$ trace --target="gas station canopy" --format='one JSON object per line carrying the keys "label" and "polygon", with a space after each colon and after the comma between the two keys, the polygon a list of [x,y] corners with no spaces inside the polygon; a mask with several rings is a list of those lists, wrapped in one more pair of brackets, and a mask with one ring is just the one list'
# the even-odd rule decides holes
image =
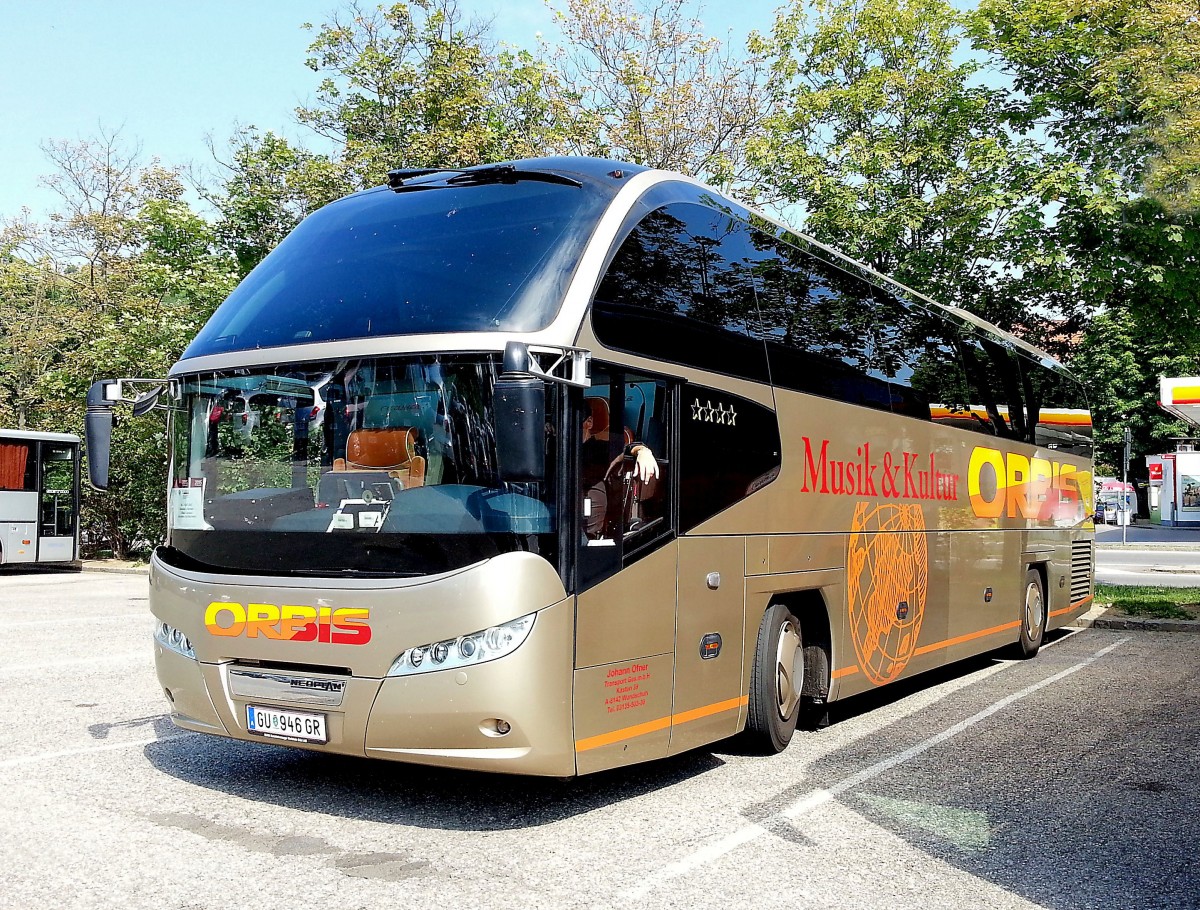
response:
{"label": "gas station canopy", "polygon": [[1161,377],[1160,382],[1160,405],[1163,409],[1192,426],[1200,426],[1200,377],[1189,377],[1173,378]]}

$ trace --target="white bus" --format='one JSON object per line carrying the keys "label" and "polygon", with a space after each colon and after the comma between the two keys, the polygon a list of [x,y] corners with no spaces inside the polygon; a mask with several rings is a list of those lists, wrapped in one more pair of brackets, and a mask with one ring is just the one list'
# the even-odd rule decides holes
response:
{"label": "white bus", "polygon": [[[784,749],[799,722],[820,725],[828,703],[1003,645],[1032,657],[1046,633],[1084,612],[1092,596],[1091,421],[1079,382],[1044,353],[960,310],[943,307],[681,175],[595,159],[545,159],[456,171],[392,173],[390,184],[332,203],[306,219],[222,304],[170,373],[168,537],[150,562],[157,671],[175,722],[188,730],[320,751],[457,767],[561,776],[588,773],[698,748],[745,730],[768,752]],[[89,464],[97,487],[106,483],[108,421],[130,382],[98,381],[89,393]]]}
{"label": "white bus", "polygon": [[0,430],[0,565],[21,564],[79,564],[79,437],[70,434]]}

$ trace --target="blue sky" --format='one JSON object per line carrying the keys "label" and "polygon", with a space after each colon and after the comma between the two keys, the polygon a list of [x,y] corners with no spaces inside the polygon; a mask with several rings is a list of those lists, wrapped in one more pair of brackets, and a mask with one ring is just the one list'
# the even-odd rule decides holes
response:
{"label": "blue sky", "polygon": [[[145,0],[0,0],[0,59],[5,60],[0,88],[0,219],[15,216],[26,206],[39,219],[55,207],[55,197],[38,182],[50,169],[40,147],[46,140],[88,138],[101,130],[120,130],[122,141],[141,146],[144,161],[156,158],[169,165],[211,165],[204,137],[212,135],[220,148],[238,123],[249,124],[316,145],[310,134],[294,124],[293,109],[311,98],[319,78],[303,65],[311,33],[300,28],[303,22],[321,23],[338,4],[333,0]],[[462,10],[493,20],[493,32],[500,40],[531,48],[539,31],[552,42],[555,34],[551,15],[542,0],[459,0]],[[701,14],[709,33],[723,38],[731,28],[739,47],[750,29],[768,30],[779,0],[740,0],[735,4],[717,1],[707,4]]]}

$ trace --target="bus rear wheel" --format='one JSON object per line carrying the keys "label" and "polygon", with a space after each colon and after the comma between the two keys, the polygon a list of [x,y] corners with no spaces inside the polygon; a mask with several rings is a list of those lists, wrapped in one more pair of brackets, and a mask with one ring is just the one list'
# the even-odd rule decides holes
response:
{"label": "bus rear wheel", "polygon": [[1042,575],[1035,569],[1028,569],[1026,574],[1021,617],[1021,632],[1018,644],[1019,656],[1023,658],[1031,658],[1037,654],[1044,640],[1047,610]]}
{"label": "bus rear wheel", "polygon": [[796,728],[804,677],[804,651],[800,626],[796,617],[782,604],[774,604],[766,612],[760,626],[751,678],[748,710],[747,735],[754,744],[769,753],[780,753],[788,745]]}

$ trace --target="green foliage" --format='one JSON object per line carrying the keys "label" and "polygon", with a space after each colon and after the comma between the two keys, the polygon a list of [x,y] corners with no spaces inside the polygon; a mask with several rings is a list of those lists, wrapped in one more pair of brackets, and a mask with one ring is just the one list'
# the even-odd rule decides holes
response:
{"label": "green foliage", "polygon": [[1147,470],[1141,455],[1173,451],[1175,437],[1195,435],[1195,430],[1176,420],[1158,407],[1160,377],[1196,375],[1200,370],[1200,350],[1171,336],[1168,325],[1150,335],[1128,312],[1116,310],[1096,317],[1071,365],[1088,385],[1096,428],[1097,458],[1117,466],[1121,465],[1124,427],[1131,428],[1133,458],[1130,465],[1130,476],[1145,478]]}
{"label": "green foliage", "polygon": [[1178,0],[983,0],[972,20],[972,32],[980,47],[1000,57],[1018,89],[1028,100],[1019,114],[1029,124],[1039,123],[1053,141],[1089,168],[1098,187],[1111,174],[1134,190],[1143,188],[1173,210],[1195,209],[1200,203],[1200,23],[1194,3]]}
{"label": "green foliage", "polygon": [[223,170],[220,191],[206,193],[206,198],[220,214],[215,229],[218,241],[236,257],[240,274],[244,276],[308,214],[323,205],[360,188],[343,163],[293,146],[285,139],[270,132],[263,134],[252,128],[243,128],[229,142],[230,161],[222,162]]}
{"label": "green foliage", "polygon": [[[1171,242],[1160,244],[1162,209],[1153,201],[1143,201],[1128,209],[1129,220],[1113,238],[1112,248],[1122,251],[1116,262],[1137,261],[1136,275],[1157,277],[1110,287],[1111,297],[1121,302],[1092,319],[1070,364],[1087,385],[1097,429],[1098,458],[1120,465],[1124,426],[1130,425],[1135,455],[1173,450],[1172,438],[1194,433],[1157,406],[1160,376],[1184,376],[1200,374],[1200,304],[1195,295],[1197,264],[1200,259],[1200,227],[1191,222],[1173,225]],[[1130,471],[1140,476],[1145,472],[1144,461],[1135,457]]]}
{"label": "green foliage", "polygon": [[1011,129],[1007,93],[979,85],[979,64],[963,57],[963,18],[944,0],[820,0],[810,13],[798,1],[780,12],[770,37],[753,36],[753,48],[773,61],[778,106],[760,137],[750,143],[749,153],[764,182],[772,182],[786,202],[804,205],[807,231],[942,302],[962,306],[1008,327],[1028,320],[1020,289],[1023,270],[1044,251],[1045,210],[1079,182],[1078,171]]}
{"label": "green foliage", "polygon": [[354,2],[333,15],[329,22],[317,28],[306,65],[323,76],[314,105],[297,109],[298,120],[339,145],[341,162],[358,188],[381,184],[388,170],[400,167],[461,166],[540,154],[560,146],[564,133],[558,105],[552,101],[546,85],[555,77],[543,62],[527,52],[492,53],[484,43],[484,26],[463,22],[453,0],[414,0],[368,10]]}
{"label": "green foliage", "polygon": [[750,194],[744,147],[760,126],[768,108],[765,66],[754,56],[745,61],[734,54],[733,48],[706,34],[689,0],[567,0],[565,9],[555,13],[566,40],[555,56],[562,101],[570,116],[572,147],[578,151],[688,173],[720,186],[739,185]]}
{"label": "green foliage", "polygon": [[[7,255],[0,264],[0,424],[81,434],[86,390],[94,379],[116,376],[162,377],[237,280],[233,259],[218,249],[212,228],[185,204],[183,184],[175,172],[156,166],[141,169],[112,134],[88,142],[51,145],[48,150],[58,169],[51,182],[62,190],[64,209],[46,225],[10,224],[5,233]],[[136,543],[145,546],[161,539],[164,528],[166,473],[165,426],[158,415],[146,419],[121,421],[115,430],[110,492],[85,494],[83,523],[92,544],[125,556]]]}
{"label": "green foliage", "polygon": [[16,244],[15,232],[10,230],[7,243],[0,247],[0,426],[30,428],[37,425],[48,397],[52,395],[53,376],[63,369],[72,350],[78,347],[80,335],[74,302],[64,280],[47,261],[29,262],[11,252]]}

